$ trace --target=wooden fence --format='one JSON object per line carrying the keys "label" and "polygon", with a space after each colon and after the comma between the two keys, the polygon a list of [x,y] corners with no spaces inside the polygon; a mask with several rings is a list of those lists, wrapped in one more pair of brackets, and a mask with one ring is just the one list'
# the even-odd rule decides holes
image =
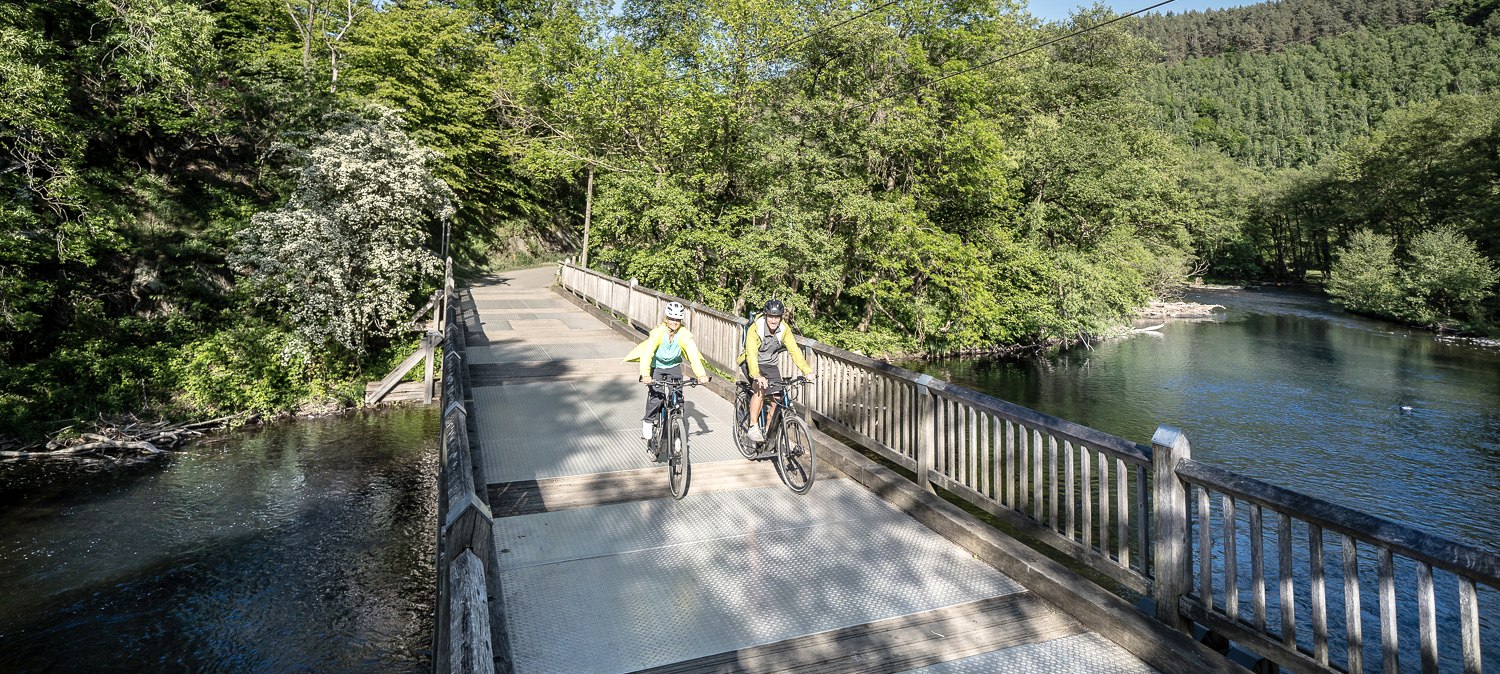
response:
{"label": "wooden fence", "polygon": [[[809,339],[798,339],[819,380],[806,405],[815,422],[911,472],[922,488],[944,490],[1001,519],[1129,589],[1153,598],[1157,619],[1186,631],[1196,622],[1271,661],[1298,672],[1365,671],[1357,554],[1361,544],[1378,554],[1383,671],[1394,672],[1399,654],[1397,625],[1404,619],[1419,623],[1422,671],[1439,670],[1432,568],[1455,575],[1462,669],[1467,674],[1480,673],[1482,634],[1477,586],[1499,589],[1500,556],[1191,460],[1188,440],[1173,427],[1160,426],[1150,445],[1136,443]],[[667,301],[679,301],[689,308],[687,322],[709,362],[733,372],[748,320],[565,262],[560,268],[561,286],[642,329],[655,326]],[[1330,659],[1323,532],[1342,535],[1346,656]],[[1267,622],[1262,524],[1265,509],[1278,518],[1279,591],[1274,600],[1280,624]],[[1393,555],[1416,562],[1416,598],[1397,596],[1392,578]],[[1296,595],[1309,595],[1311,639],[1297,637]],[[1249,554],[1251,606],[1239,605],[1241,548]],[[1305,560],[1306,586],[1299,590],[1293,568],[1295,559]],[[1309,535],[1294,539],[1290,522],[1300,522]],[[1210,492],[1221,496],[1220,510],[1210,508]],[[1236,525],[1243,511],[1248,525]]]}
{"label": "wooden fence", "polygon": [[443,369],[441,399],[441,451],[439,473],[438,545],[437,550],[438,591],[433,643],[434,671],[441,673],[490,673],[495,671],[489,576],[493,568],[493,522],[481,484],[476,483],[470,443],[469,406],[472,402],[467,373],[465,325],[452,276],[452,262],[449,258],[440,308],[443,316]]}

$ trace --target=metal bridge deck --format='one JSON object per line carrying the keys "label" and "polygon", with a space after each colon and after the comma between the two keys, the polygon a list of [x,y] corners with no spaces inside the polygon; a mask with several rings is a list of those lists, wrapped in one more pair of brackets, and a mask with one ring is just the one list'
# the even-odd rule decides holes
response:
{"label": "metal bridge deck", "polygon": [[470,373],[478,431],[476,458],[496,517],[495,545],[511,660],[517,672],[731,671],[886,672],[1150,672],[1150,667],[850,480],[836,479],[826,464],[812,492],[799,498],[779,483],[772,463],[742,460],[731,444],[729,403],[703,388],[688,391],[694,481],[684,501],[667,497],[665,470],[650,461],[638,436],[645,389],[634,381],[636,365],[619,362],[633,344],[551,290],[550,268],[507,273],[492,283],[467,289]]}

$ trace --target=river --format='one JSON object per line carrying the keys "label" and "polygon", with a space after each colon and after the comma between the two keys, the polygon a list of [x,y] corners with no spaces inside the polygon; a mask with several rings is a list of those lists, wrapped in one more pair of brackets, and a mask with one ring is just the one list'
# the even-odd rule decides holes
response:
{"label": "river", "polygon": [[1016,359],[965,358],[902,365],[1031,408],[1139,442],[1148,442],[1159,423],[1184,429],[1197,459],[1492,550],[1500,550],[1500,349],[1440,341],[1430,333],[1348,315],[1320,297],[1279,291],[1196,291],[1186,299],[1226,307],[1211,320],[1169,320],[1157,334],[1142,333],[1048,356]]}
{"label": "river", "polygon": [[409,672],[430,670],[435,551],[437,413],[432,409],[408,408],[283,423],[233,433],[150,464],[126,469],[86,470],[62,464],[0,464],[0,646],[0,671]]}

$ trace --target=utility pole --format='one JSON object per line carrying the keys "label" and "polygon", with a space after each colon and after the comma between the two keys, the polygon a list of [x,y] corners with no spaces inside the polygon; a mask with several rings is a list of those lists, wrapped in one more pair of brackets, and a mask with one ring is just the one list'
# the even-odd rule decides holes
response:
{"label": "utility pole", "polygon": [[585,219],[583,247],[581,259],[581,267],[587,270],[588,266],[589,241],[591,222],[592,188],[594,173],[594,166],[590,162],[588,169],[586,188],[586,196]]}

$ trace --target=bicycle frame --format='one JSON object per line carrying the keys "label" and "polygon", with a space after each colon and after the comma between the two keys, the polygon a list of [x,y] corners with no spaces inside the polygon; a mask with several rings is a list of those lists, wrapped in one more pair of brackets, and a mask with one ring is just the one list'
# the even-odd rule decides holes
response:
{"label": "bicycle frame", "polygon": [[763,403],[760,417],[757,421],[764,427],[768,435],[774,429],[779,430],[779,423],[782,419],[782,409],[789,410],[795,415],[796,409],[796,395],[794,391],[802,385],[809,382],[802,377],[792,379],[784,379],[775,383],[781,387],[778,395],[773,399],[768,395]]}
{"label": "bicycle frame", "polygon": [[684,400],[683,389],[687,386],[698,386],[697,382],[684,379],[675,380],[653,381],[648,385],[651,389],[663,391],[664,397],[664,402],[658,413],[658,420],[656,436],[655,440],[660,440],[661,435],[665,433],[671,412],[682,409]]}

